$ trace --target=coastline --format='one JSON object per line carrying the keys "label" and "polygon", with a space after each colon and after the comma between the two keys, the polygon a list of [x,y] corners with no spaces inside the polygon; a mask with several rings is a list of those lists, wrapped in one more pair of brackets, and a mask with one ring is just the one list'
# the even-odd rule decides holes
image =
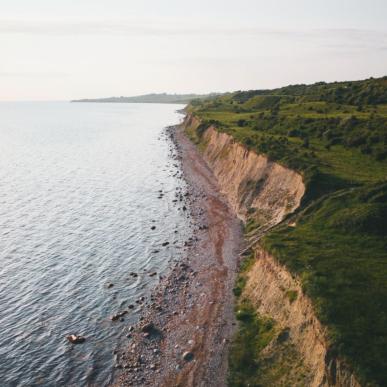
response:
{"label": "coastline", "polygon": [[[259,323],[242,325],[236,337],[240,348],[231,353],[232,365],[230,383],[255,385],[265,379],[264,385],[288,383],[292,373],[277,373],[278,369],[286,370],[303,369],[294,373],[294,379],[291,384],[298,385],[302,376],[304,385],[319,386],[337,385],[348,386],[361,386],[353,370],[344,357],[339,357],[331,343],[326,326],[321,324],[311,299],[304,293],[302,279],[292,273],[289,268],[279,262],[274,251],[257,241],[271,228],[283,222],[283,226],[292,229],[298,225],[296,211],[300,206],[306,189],[303,175],[249,149],[229,134],[217,130],[214,125],[202,123],[200,119],[191,114],[186,116],[184,126],[189,137],[199,144],[202,156],[215,176],[218,185],[236,214],[246,221],[246,230],[255,230],[252,234],[247,231],[246,238],[254,254],[252,264],[237,281],[236,288],[238,311],[245,308],[255,322],[255,317],[270,318],[279,328],[271,331],[270,343],[263,343],[262,357],[249,348],[249,343],[255,340],[249,333],[250,325],[256,338],[260,331]],[[283,349],[276,345],[281,336],[281,330],[286,333],[286,343]],[[266,375],[259,375],[258,362],[263,362]],[[249,369],[258,369],[256,374],[249,374]],[[286,350],[289,346],[293,346],[294,352]]]}
{"label": "coastline", "polygon": [[242,246],[243,240],[240,221],[229,206],[225,197],[221,194],[214,175],[205,162],[194,144],[187,137],[180,125],[165,129],[177,152],[176,161],[180,162],[183,175],[188,187],[187,191],[178,195],[193,224],[194,235],[185,244],[184,258],[174,266],[169,275],[162,279],[151,298],[151,305],[145,312],[137,326],[128,328],[129,342],[126,349],[116,354],[117,368],[123,370],[115,378],[114,385],[127,386],[225,386],[227,377],[228,346],[235,329],[233,290],[237,267],[237,258]]}

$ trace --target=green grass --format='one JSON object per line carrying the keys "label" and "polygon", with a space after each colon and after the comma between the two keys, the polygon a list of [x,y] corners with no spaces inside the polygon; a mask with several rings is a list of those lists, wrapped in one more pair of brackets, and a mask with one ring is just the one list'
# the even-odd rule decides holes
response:
{"label": "green grass", "polygon": [[250,251],[244,258],[241,263],[240,266],[238,275],[234,289],[233,288],[234,295],[238,297],[241,296],[243,290],[245,286],[247,279],[247,273],[254,263],[254,256],[253,252]]}
{"label": "green grass", "polygon": [[228,383],[230,387],[256,386],[260,385],[261,374],[260,365],[260,352],[272,341],[276,334],[275,324],[272,320],[259,318],[255,312],[254,308],[246,301],[238,305],[237,318],[239,319],[240,327],[233,341],[229,361],[229,376]]}
{"label": "green grass", "polygon": [[312,298],[321,322],[329,327],[331,341],[339,354],[356,366],[358,374],[366,380],[381,383],[387,379],[387,284],[386,256],[387,246],[387,183],[358,188],[333,195],[309,208],[297,221],[297,227],[280,226],[264,238],[262,245],[282,263],[301,278],[304,291]]}
{"label": "green grass", "polygon": [[354,183],[358,183],[362,184],[375,182],[384,180],[387,176],[387,163],[377,161],[363,154],[357,149],[349,149],[339,145],[332,146],[329,151],[325,150],[318,142],[312,142],[318,156],[321,161],[321,170],[326,173],[333,175],[341,179]]}
{"label": "green grass", "polygon": [[[269,157],[304,173],[310,166],[320,166],[321,171],[349,182],[358,183],[381,180],[387,176],[387,160],[379,160],[362,153],[359,147],[346,147],[342,145],[332,145],[327,149],[328,142],[319,138],[310,136],[308,149],[303,147],[303,140],[298,137],[291,137],[286,134],[291,130],[292,124],[283,129],[259,131],[253,128],[253,124],[249,119],[251,113],[238,114],[227,112],[198,112],[199,116],[207,122],[218,122],[217,129],[231,135],[239,142],[259,153],[266,153]],[[245,119],[251,123],[243,127],[239,127],[235,124],[241,119]],[[387,127],[387,114],[386,119],[384,128]],[[272,143],[272,146],[265,146]]]}
{"label": "green grass", "polygon": [[[303,174],[306,193],[296,219],[297,227],[277,226],[261,242],[276,258],[301,278],[304,290],[312,300],[319,318],[328,328],[332,347],[354,367],[361,380],[384,386],[387,380],[387,169],[387,77],[356,82],[291,86],[280,89],[239,92],[200,102],[188,110],[201,119],[204,127],[214,123],[218,130],[229,134],[247,147]],[[250,316],[241,326],[240,343],[251,340],[253,347],[260,347],[260,341],[253,333],[259,334],[261,328],[258,316]],[[259,228],[258,213],[251,213],[244,230],[250,236]],[[237,297],[241,294],[246,279],[243,269],[234,290]],[[237,361],[233,372],[250,376],[250,371]],[[289,290],[287,294],[290,301],[295,301],[298,295]],[[202,130],[196,133],[196,141],[200,143]],[[254,357],[253,348],[248,347],[247,353]],[[247,304],[247,315],[252,312]]]}
{"label": "green grass", "polygon": [[285,291],[287,292],[285,293],[291,304],[292,303],[298,298],[298,292],[294,290],[287,290],[289,291]]}

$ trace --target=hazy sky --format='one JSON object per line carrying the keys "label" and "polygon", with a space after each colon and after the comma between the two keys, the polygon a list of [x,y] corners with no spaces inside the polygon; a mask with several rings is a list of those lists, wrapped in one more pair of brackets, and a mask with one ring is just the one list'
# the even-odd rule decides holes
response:
{"label": "hazy sky", "polygon": [[357,79],[387,75],[387,0],[196,0],[192,1],[174,0],[0,0],[0,100],[40,100],[139,94],[151,92],[203,92],[275,87],[293,83]]}

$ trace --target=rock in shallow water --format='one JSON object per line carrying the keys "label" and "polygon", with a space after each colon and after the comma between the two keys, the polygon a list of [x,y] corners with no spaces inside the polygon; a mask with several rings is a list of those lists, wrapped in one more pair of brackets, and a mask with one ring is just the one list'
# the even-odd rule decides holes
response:
{"label": "rock in shallow water", "polygon": [[85,337],[78,335],[72,334],[68,336],[67,335],[67,339],[70,343],[75,344],[80,344],[85,342]]}
{"label": "rock in shallow water", "polygon": [[123,311],[121,312],[120,312],[112,316],[111,315],[111,320],[114,321],[116,321],[120,319],[126,314],[128,313],[127,311]]}

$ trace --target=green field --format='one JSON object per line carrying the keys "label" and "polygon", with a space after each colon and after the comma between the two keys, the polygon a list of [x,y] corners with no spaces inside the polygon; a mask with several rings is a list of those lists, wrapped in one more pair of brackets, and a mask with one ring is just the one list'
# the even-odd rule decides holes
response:
{"label": "green field", "polygon": [[[193,101],[187,109],[201,119],[203,128],[214,123],[218,130],[228,133],[245,146],[303,174],[307,190],[301,207],[295,216],[297,227],[277,226],[261,242],[276,258],[301,278],[305,292],[310,296],[321,321],[328,326],[333,348],[352,365],[362,380],[377,385],[387,385],[387,77],[362,81],[290,86],[274,90],[261,90],[231,93],[209,100]],[[249,222],[249,233],[253,231]]]}

